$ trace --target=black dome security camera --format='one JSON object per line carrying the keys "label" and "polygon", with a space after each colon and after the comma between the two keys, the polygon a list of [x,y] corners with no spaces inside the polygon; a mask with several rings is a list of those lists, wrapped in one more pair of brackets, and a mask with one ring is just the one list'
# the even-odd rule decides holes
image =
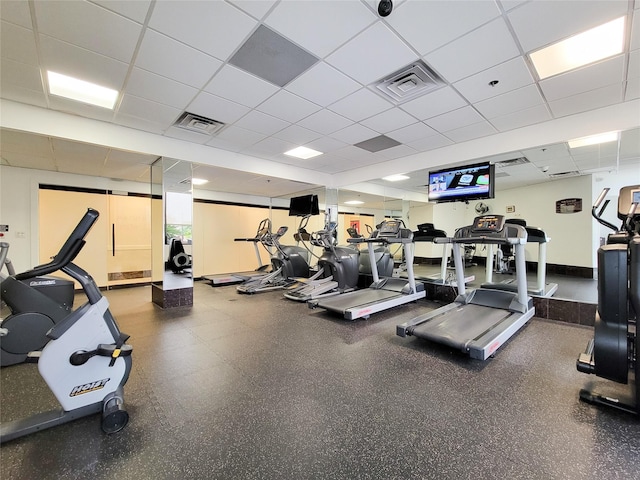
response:
{"label": "black dome security camera", "polygon": [[378,13],[381,17],[385,17],[387,16],[392,12],[393,6],[392,0],[381,0],[378,5]]}

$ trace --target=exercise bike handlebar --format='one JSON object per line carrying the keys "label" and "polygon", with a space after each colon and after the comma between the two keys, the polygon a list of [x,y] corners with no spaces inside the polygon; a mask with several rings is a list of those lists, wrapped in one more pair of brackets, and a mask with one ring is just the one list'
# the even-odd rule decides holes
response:
{"label": "exercise bike handlebar", "polygon": [[59,270],[72,262],[80,252],[85,243],[84,239],[93,225],[99,217],[99,212],[91,208],[89,208],[67,239],[59,251],[49,263],[37,266],[30,270],[20,273],[15,276],[16,280],[21,280],[49,274]]}

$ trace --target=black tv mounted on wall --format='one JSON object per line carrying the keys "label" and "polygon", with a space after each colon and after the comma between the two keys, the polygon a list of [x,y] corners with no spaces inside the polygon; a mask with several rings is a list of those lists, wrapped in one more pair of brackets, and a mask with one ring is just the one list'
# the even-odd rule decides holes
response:
{"label": "black tv mounted on wall", "polygon": [[319,209],[318,196],[312,194],[308,195],[290,198],[289,215],[290,216],[319,215]]}
{"label": "black tv mounted on wall", "polygon": [[495,165],[487,162],[464,166],[447,168],[429,172],[428,199],[437,203],[446,202],[464,201],[494,198],[495,182]]}

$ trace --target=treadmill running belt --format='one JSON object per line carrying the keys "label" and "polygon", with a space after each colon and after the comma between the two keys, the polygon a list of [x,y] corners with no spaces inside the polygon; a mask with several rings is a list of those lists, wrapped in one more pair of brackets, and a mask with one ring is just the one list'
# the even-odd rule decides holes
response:
{"label": "treadmill running belt", "polygon": [[496,326],[513,315],[513,312],[477,305],[467,304],[436,317],[422,324],[410,328],[410,333],[415,336],[447,345],[464,351],[469,343],[480,338]]}

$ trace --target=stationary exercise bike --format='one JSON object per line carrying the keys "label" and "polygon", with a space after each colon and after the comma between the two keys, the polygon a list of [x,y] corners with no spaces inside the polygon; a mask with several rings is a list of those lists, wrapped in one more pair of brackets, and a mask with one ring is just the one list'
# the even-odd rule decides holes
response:
{"label": "stationary exercise bike", "polygon": [[9,244],[5,242],[0,242],[0,271],[5,267],[9,276],[13,277],[29,287],[25,288],[20,286],[10,288],[8,280],[5,290],[4,275],[0,288],[2,299],[12,313],[0,323],[0,366],[4,367],[25,362],[29,352],[42,349],[49,339],[45,335],[55,324],[63,320],[72,310],[74,298],[74,285],[72,281],[54,276],[31,276],[26,273],[17,275],[8,256]]}
{"label": "stationary exercise bike", "polygon": [[[601,218],[608,203],[608,199],[597,213],[609,189],[603,190],[592,209],[592,214],[597,221],[616,232],[608,236],[607,243],[598,249],[598,301],[593,338],[589,343],[585,352],[580,355],[577,361],[577,370],[623,384],[632,383],[632,398],[615,398],[611,395],[602,395],[585,388],[580,391],[580,399],[590,403],[612,407],[629,413],[640,414],[640,358],[638,354],[640,347],[640,338],[637,331],[637,326],[640,310],[640,185],[623,187],[619,192],[618,207],[618,218],[624,222],[621,229]],[[630,382],[630,370],[633,378]]]}
{"label": "stationary exercise bike", "polygon": [[0,443],[102,411],[102,428],[105,433],[116,433],[127,425],[129,416],[124,408],[123,387],[129,376],[132,364],[132,347],[125,343],[129,336],[121,332],[110,311],[107,299],[101,295],[99,288],[87,272],[72,262],[85,244],[85,237],[97,219],[99,212],[89,208],[51,263],[38,266],[27,272],[7,277],[2,283],[3,298],[19,298],[33,288],[19,280],[49,274],[60,270],[80,283],[88,301],[52,327],[46,334],[48,341],[41,352],[29,353],[29,360],[38,364],[39,372],[61,405],[62,409],[37,414],[31,417],[0,425]]}

